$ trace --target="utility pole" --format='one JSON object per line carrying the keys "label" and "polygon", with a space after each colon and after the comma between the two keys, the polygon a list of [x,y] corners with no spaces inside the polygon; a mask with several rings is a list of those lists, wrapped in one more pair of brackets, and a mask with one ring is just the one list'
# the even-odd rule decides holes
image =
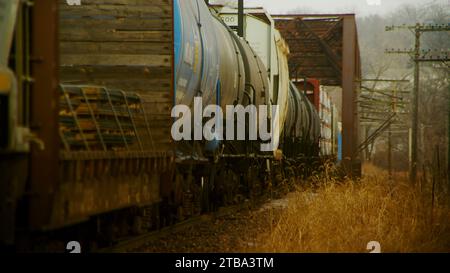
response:
{"label": "utility pole", "polygon": [[[388,130],[388,169],[389,179],[392,179],[393,168],[392,165],[392,129],[391,125],[390,123]],[[393,89],[393,93],[391,99],[392,100],[391,107],[391,114],[396,113],[397,113],[397,87],[399,86],[397,86]]]}
{"label": "utility pole", "polygon": [[417,176],[417,170],[418,148],[417,149],[418,142],[418,126],[419,120],[418,122],[419,116],[419,95],[420,65],[418,60],[420,56],[420,43],[421,33],[419,30],[421,25],[417,22],[415,30],[415,36],[414,59],[414,81],[413,98],[413,102],[412,139],[412,157],[410,179],[412,184],[415,184]]}
{"label": "utility pole", "polygon": [[[423,32],[442,31],[450,31],[450,25],[422,25],[418,23],[414,26],[409,26],[405,25],[399,26],[390,26],[386,27],[386,31],[390,31],[398,29],[406,29],[413,30],[415,37],[415,45],[413,50],[386,50],[385,52],[389,54],[409,54],[414,62],[414,83],[413,96],[412,119],[412,136],[411,151],[410,174],[410,180],[412,184],[415,184],[417,177],[417,171],[418,151],[417,147],[418,137],[419,101],[420,71],[420,62],[441,61],[449,61],[448,53],[441,57],[428,57],[426,56],[429,51],[421,51],[420,44],[421,35]],[[421,52],[424,52],[423,56],[421,56]]]}
{"label": "utility pole", "polygon": [[238,0],[238,36],[243,37],[244,37],[244,0]]}
{"label": "utility pole", "polygon": [[388,131],[388,175],[390,181],[392,178],[392,137],[391,124],[389,124]]}

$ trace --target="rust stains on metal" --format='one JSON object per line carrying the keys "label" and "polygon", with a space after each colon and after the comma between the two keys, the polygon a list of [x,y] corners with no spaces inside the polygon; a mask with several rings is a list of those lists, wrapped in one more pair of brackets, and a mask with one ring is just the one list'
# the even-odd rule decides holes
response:
{"label": "rust stains on metal", "polygon": [[341,86],[342,73],[343,19],[346,15],[274,15],[277,29],[279,29],[288,43],[291,52],[289,60],[290,73],[291,78],[315,78],[321,81],[322,84],[332,86]]}
{"label": "rust stains on metal", "polygon": [[343,97],[342,115],[343,131],[343,145],[342,150],[344,159],[349,159],[353,161],[358,158],[357,147],[359,140],[358,111],[356,99],[359,88],[357,81],[360,77],[361,74],[359,50],[355,17],[348,16],[343,18],[343,47],[342,51],[343,59],[342,81]]}
{"label": "rust stains on metal", "polygon": [[34,79],[31,96],[31,130],[45,143],[45,149],[41,150],[34,146],[32,147],[31,158],[30,188],[31,192],[30,213],[30,225],[33,227],[39,227],[48,222],[51,212],[52,199],[58,183],[59,150],[58,117],[58,107],[57,103],[59,95],[58,90],[58,56],[59,54],[57,1],[40,1],[35,3],[33,8],[32,35],[32,75]]}

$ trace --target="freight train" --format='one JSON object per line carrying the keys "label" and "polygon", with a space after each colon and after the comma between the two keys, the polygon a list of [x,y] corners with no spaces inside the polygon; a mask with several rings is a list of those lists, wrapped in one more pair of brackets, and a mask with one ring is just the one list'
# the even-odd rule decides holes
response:
{"label": "freight train", "polygon": [[[21,1],[10,1],[0,15],[2,36],[0,81],[1,135],[1,243],[5,245],[28,245],[30,241],[77,240],[85,244],[110,242],[132,233],[137,234],[225,206],[235,204],[264,195],[286,185],[292,176],[307,176],[323,158],[335,158],[337,150],[338,118],[331,104],[320,91],[320,83],[311,79],[301,82],[290,81],[288,67],[289,49],[270,16],[263,9],[245,10],[246,27],[241,38],[236,32],[237,10],[216,6],[209,6],[202,0],[106,0],[96,1],[84,0],[78,5],[64,1],[35,1],[34,6]],[[192,140],[195,136],[178,141],[173,140],[170,132],[176,118],[170,113],[175,105],[184,105],[194,112],[196,107],[214,105],[224,109],[231,105],[266,107],[268,114],[266,119],[253,120],[251,115],[239,124],[227,116],[219,121],[229,127],[244,128],[246,139],[233,141],[217,135],[211,140]],[[272,149],[261,151],[262,140],[249,139],[249,124],[260,125],[264,123],[271,129]],[[202,98],[202,105],[194,105],[195,98]]]}

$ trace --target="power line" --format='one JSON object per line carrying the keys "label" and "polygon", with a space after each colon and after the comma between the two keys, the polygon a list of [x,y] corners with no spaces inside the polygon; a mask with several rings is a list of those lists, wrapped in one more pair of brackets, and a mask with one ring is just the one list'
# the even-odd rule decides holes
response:
{"label": "power line", "polygon": [[421,36],[423,32],[446,31],[450,31],[450,24],[421,24],[417,23],[416,25],[387,26],[385,29],[386,31],[401,30],[407,29],[412,31],[415,36],[415,44],[414,49],[387,49],[385,52],[389,54],[408,54],[414,62],[414,73],[413,104],[412,131],[411,151],[410,174],[410,179],[412,183],[416,183],[417,173],[417,166],[418,152],[417,148],[418,132],[419,94],[420,66],[420,62],[433,62],[440,61],[444,62],[449,61],[449,53],[441,51],[440,55],[434,55],[427,57],[432,50],[421,50]]}

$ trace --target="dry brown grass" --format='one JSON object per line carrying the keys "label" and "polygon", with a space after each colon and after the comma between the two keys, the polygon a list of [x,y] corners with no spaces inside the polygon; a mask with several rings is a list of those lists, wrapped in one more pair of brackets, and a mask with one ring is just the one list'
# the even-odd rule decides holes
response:
{"label": "dry brown grass", "polygon": [[380,241],[382,252],[450,252],[450,217],[448,199],[440,197],[436,199],[433,210],[431,206],[431,196],[427,190],[419,190],[409,185],[403,177],[388,181],[386,173],[372,166],[365,166],[364,170],[367,175],[358,181],[347,180],[339,183],[327,175],[313,177],[312,182],[317,186],[302,189],[291,195],[288,208],[283,211],[278,221],[270,229],[270,233],[262,234],[259,239],[260,245],[248,251],[265,252],[367,252],[366,247],[369,241]]}

